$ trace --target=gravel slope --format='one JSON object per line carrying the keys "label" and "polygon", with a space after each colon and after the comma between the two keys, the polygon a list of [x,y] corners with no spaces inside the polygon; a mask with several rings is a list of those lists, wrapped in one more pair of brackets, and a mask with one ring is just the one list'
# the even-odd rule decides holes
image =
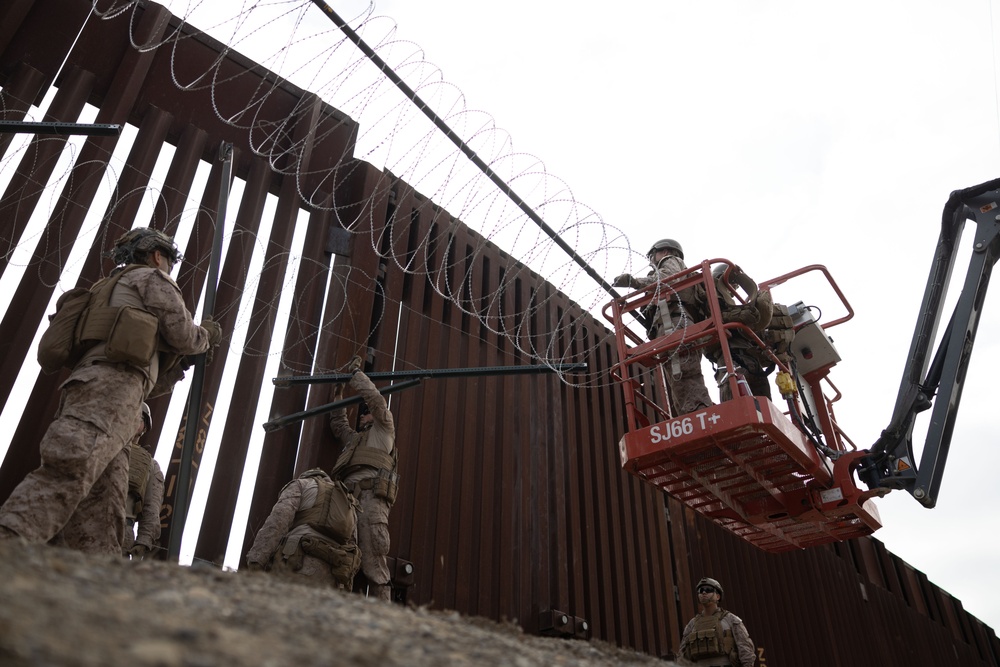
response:
{"label": "gravel slope", "polygon": [[93,557],[68,550],[13,541],[0,541],[0,665],[112,665],[178,667],[356,665],[370,667],[468,665],[531,667],[545,665],[615,666],[673,664],[597,641],[583,642],[524,635],[517,627],[450,613],[383,604],[333,590],[319,590],[280,581],[265,573],[223,572],[211,566],[181,567],[170,563]]}

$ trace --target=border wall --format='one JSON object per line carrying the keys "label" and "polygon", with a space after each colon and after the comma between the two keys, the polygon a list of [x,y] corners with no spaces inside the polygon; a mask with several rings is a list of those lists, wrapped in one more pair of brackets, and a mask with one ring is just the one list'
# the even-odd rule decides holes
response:
{"label": "border wall", "polygon": [[[41,375],[34,360],[34,339],[58,292],[99,279],[112,268],[102,255],[125,229],[145,224],[174,233],[184,224],[190,229],[177,279],[192,312],[203,294],[222,172],[215,157],[222,141],[234,143],[234,177],[245,186],[228,208],[236,213],[217,294],[225,332],[246,328],[241,349],[222,348],[209,368],[200,421],[198,462],[211,432],[221,432],[214,470],[197,481],[210,487],[194,557],[222,564],[235,520],[243,470],[261,426],[247,416],[270,384],[267,349],[279,339],[281,375],[336,368],[363,347],[375,371],[535,364],[521,350],[543,348],[595,370],[608,368],[614,353],[608,328],[539,276],[396,177],[352,157],[357,123],[327,104],[186,26],[156,3],[144,3],[114,19],[90,22],[70,49],[92,3],[86,0],[10,0],[0,7],[0,120],[19,120],[53,92],[45,120],[74,123],[96,108],[93,122],[127,124],[135,133],[127,152],[116,137],[89,137],[80,143],[67,178],[57,167],[69,144],[65,137],[38,136],[19,149],[10,134],[0,134],[1,172],[10,175],[0,197],[0,272],[22,271],[0,321],[0,401],[7,406],[26,376],[27,390],[0,472],[0,499],[38,462],[37,444],[56,408],[62,376]],[[726,585],[725,605],[744,618],[766,665],[828,665],[997,666],[1000,646],[994,631],[963,610],[962,604],[871,538],[776,556],[757,551],[620,470],[616,448],[624,426],[621,393],[609,383],[580,385],[549,375],[435,379],[391,398],[399,450],[400,494],[390,516],[391,554],[415,567],[409,602],[520,623],[527,631],[596,638],[663,657],[676,650],[683,625],[696,611],[692,584],[708,574]],[[264,435],[242,553],[285,483],[304,469],[332,464],[337,454],[324,418],[313,419]],[[272,89],[255,113],[278,128],[272,142],[308,168],[293,172],[251,150],[245,133],[217,120],[208,90],[179,91],[171,80],[171,61],[198,71],[214,61],[223,81],[216,93],[251,98],[263,85]],[[274,390],[268,414],[285,415],[329,402],[333,386]],[[143,207],[154,166],[169,148],[169,164],[150,213]],[[151,435],[167,448],[181,441],[186,424],[161,419]],[[175,48],[133,49],[130,28],[140,47],[180,28],[188,37]],[[108,203],[97,203],[115,155],[125,155]],[[167,541],[178,455],[171,457],[163,522]],[[481,309],[476,318],[456,307],[445,295],[456,288]],[[307,206],[301,192],[324,192],[337,210]],[[186,399],[176,392],[151,406],[159,416]],[[72,245],[85,236],[92,240],[74,265],[67,261]],[[338,219],[366,220],[362,233],[344,234]],[[290,293],[294,304],[287,320],[279,316],[279,300]],[[300,256],[289,251],[297,230],[304,235]],[[14,263],[14,249],[32,249],[29,259]],[[258,271],[247,270],[255,253],[264,255]],[[386,258],[407,258],[405,268]]]}

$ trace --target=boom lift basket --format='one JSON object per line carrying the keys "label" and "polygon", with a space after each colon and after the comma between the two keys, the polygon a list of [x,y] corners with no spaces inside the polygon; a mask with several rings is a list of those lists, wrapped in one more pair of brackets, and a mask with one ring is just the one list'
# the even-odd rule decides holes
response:
{"label": "boom lift basket", "polygon": [[[764,551],[780,552],[869,535],[882,525],[871,497],[887,491],[862,491],[855,485],[853,472],[867,452],[856,450],[836,424],[831,406],[841,395],[826,377],[839,358],[823,329],[805,308],[796,311],[795,335],[785,364],[748,325],[724,319],[711,265],[737,267],[726,259],[714,259],[612,301],[603,311],[614,326],[619,360],[611,371],[624,390],[628,431],[618,444],[623,468],[659,488]],[[671,415],[665,377],[676,354],[699,354],[718,347],[732,399],[688,414]],[[647,342],[625,322],[648,320],[658,303],[691,288],[704,291],[708,314],[704,319]],[[730,341],[735,338],[753,343],[796,388],[786,382],[782,395],[788,409],[781,409],[766,396],[752,396],[734,361]],[[826,325],[827,329],[853,317],[853,312],[824,266],[812,265],[760,284],[761,293],[807,272],[821,271],[847,309],[847,315]],[[744,304],[738,289],[726,289]],[[823,392],[824,384],[834,392],[830,399]]]}

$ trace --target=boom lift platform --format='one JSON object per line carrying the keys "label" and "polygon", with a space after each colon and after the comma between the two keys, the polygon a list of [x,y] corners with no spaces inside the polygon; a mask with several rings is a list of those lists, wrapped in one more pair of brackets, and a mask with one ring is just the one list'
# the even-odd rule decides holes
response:
{"label": "boom lift platform", "polygon": [[[1000,179],[952,193],[944,211],[942,228],[891,423],[870,449],[858,449],[839,426],[833,408],[842,396],[828,376],[840,358],[827,331],[853,318],[854,311],[825,267],[813,264],[755,285],[732,285],[726,277],[740,275],[738,267],[722,257],[705,261],[671,277],[613,300],[603,311],[615,330],[618,359],[611,372],[624,393],[628,431],[618,444],[623,467],[764,551],[779,552],[865,536],[882,526],[873,499],[895,489],[907,490],[926,507],[934,507],[989,277],[1000,250]],[[822,324],[802,302],[789,306],[795,335],[786,354],[780,355],[746,324],[726,320],[719,298],[719,286],[744,304],[779,285],[810,273],[822,275],[840,300],[847,314]],[[672,372],[676,355],[701,354],[707,349],[720,350],[722,376],[732,398],[687,414],[672,414],[665,373]],[[658,303],[678,298],[678,292],[703,288],[708,314],[704,319],[649,341],[632,329],[635,322],[647,322]],[[977,224],[969,270],[958,303],[931,363],[929,351],[934,341],[961,234],[967,219]],[[782,404],[751,394],[731,342],[754,345],[759,356],[772,361]],[[915,415],[934,406],[919,466],[912,445]]]}

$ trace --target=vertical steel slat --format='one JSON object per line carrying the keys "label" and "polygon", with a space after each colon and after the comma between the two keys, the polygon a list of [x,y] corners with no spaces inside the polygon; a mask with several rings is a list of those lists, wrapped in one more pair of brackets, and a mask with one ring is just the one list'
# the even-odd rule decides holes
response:
{"label": "vertical steel slat", "polygon": [[[435,465],[439,454],[436,442],[429,441],[425,434],[428,424],[437,420],[433,407],[434,403],[429,392],[438,381],[432,381],[414,390],[400,402],[397,427],[406,435],[398,438],[399,455],[400,495],[390,517],[390,531],[395,551],[402,557],[413,562],[416,576],[412,593],[415,602],[427,604],[432,598],[431,581],[435,565],[432,547],[433,536],[425,534],[424,527],[428,521],[424,517],[433,511],[433,503],[426,502],[427,493],[420,490],[437,488],[423,485],[424,478]],[[398,224],[405,222],[407,228],[407,254],[416,264],[415,273],[410,279],[399,326],[397,367],[401,369],[426,367],[424,353],[427,343],[424,333],[430,328],[429,315],[423,310],[426,300],[436,298],[424,271],[428,258],[427,238],[433,228],[434,208],[430,201],[418,196],[412,188],[399,182],[396,211]]]}
{"label": "vertical steel slat", "polygon": [[[274,331],[278,304],[275,296],[287,271],[290,247],[298,211],[299,197],[294,177],[287,176],[282,181],[253,309],[248,326],[250,333],[246,341],[234,384],[234,390],[221,441],[235,447],[246,447],[256,425],[244,418],[247,406],[257,405],[271,340]],[[307,94],[301,102],[307,113],[290,129],[296,143],[304,141],[314,133],[320,109],[317,97]],[[202,452],[196,451],[192,461],[190,484],[194,486]],[[175,476],[180,462],[176,449],[164,477]],[[164,504],[176,497],[177,488],[164,491]],[[176,528],[169,519],[162,533],[167,533]],[[211,408],[204,407],[202,415]],[[305,159],[308,165],[308,154]]]}
{"label": "vertical steel slat", "polygon": [[[45,77],[42,72],[22,61],[18,63],[13,73],[0,90],[0,107],[3,121],[23,121],[27,115],[27,111],[41,92]],[[15,135],[14,133],[0,133],[0,157],[4,157]]]}
{"label": "vertical steel slat", "polygon": [[[458,433],[461,463],[457,471],[461,477],[456,483],[458,506],[454,515],[461,539],[456,540],[454,552],[457,567],[462,568],[478,560],[483,527],[479,520],[478,509],[482,505],[483,444],[484,424],[481,420],[486,408],[483,399],[485,385],[495,382],[495,378],[485,377],[478,378],[472,377],[462,383],[464,407],[460,415]],[[469,310],[478,314],[483,297],[483,276],[485,257],[483,240],[466,228],[463,262],[462,294]],[[476,315],[462,313],[461,318],[464,339],[462,367],[484,366],[484,351],[479,334],[480,324]],[[455,608],[476,609],[476,596],[479,590],[479,572],[474,568],[467,568],[470,576],[456,579]]]}
{"label": "vertical steel slat", "polygon": [[[536,517],[543,498],[538,497],[534,484],[534,455],[536,436],[535,398],[533,394],[534,383],[526,377],[514,377],[517,401],[513,401],[514,427],[513,439],[510,444],[513,469],[509,483],[513,485],[514,512],[511,538],[517,546],[514,552],[512,560],[516,567],[513,578],[511,607],[515,617],[523,624],[533,621],[531,610],[533,580],[536,576],[536,559],[541,558],[542,553],[538,546],[539,540]],[[538,334],[538,320],[544,318],[546,306],[528,316],[527,335],[532,339]],[[530,363],[529,354],[538,348],[537,341],[531,340],[532,345],[525,348],[527,352],[515,352],[516,364]],[[530,281],[522,280],[520,288],[522,299],[535,284],[533,273]]]}
{"label": "vertical steel slat", "polygon": [[26,17],[31,9],[34,5],[36,0],[6,0],[0,8],[0,53],[3,53],[20,29]]}
{"label": "vertical steel slat", "polygon": [[[499,617],[499,600],[501,584],[495,555],[503,544],[498,520],[499,507],[507,501],[503,491],[500,464],[503,446],[504,425],[511,417],[504,409],[504,377],[488,378],[484,383],[482,420],[478,437],[481,441],[482,465],[479,478],[481,503],[478,519],[481,528],[477,559],[473,561],[478,572],[478,595],[474,603],[475,612],[491,618]],[[506,258],[491,248],[489,265],[484,268],[484,282],[483,295],[486,299],[486,322],[493,322],[493,329],[499,329],[500,305],[496,300],[507,264]],[[483,363],[489,367],[507,362],[500,347],[501,335],[488,330],[483,332],[485,354]]]}
{"label": "vertical steel slat", "polygon": [[[368,340],[373,324],[374,290],[380,259],[373,251],[369,239],[381,234],[386,222],[390,179],[373,168],[366,166],[359,170],[361,179],[341,194],[351,207],[339,213],[342,220],[348,212],[357,216],[347,218],[348,222],[373,221],[373,227],[363,225],[357,228],[351,242],[350,258],[339,257],[335,260],[326,305],[325,323],[316,353],[316,367],[321,370],[343,368],[354,354],[366,357]],[[312,467],[331,468],[339,454],[333,443],[327,416],[306,420],[302,425],[298,456],[294,471],[296,475]],[[334,388],[331,384],[312,388],[306,405],[313,407],[332,402]],[[260,500],[270,508],[286,480],[270,491],[274,494]],[[265,436],[265,456],[273,449],[276,432]],[[353,418],[354,410],[348,409],[348,417]]]}
{"label": "vertical steel slat", "polygon": [[[584,502],[586,475],[583,467],[584,453],[593,444],[586,442],[589,432],[580,427],[581,402],[575,399],[586,392],[588,400],[593,397],[594,389],[573,387],[566,383],[561,383],[562,418],[565,426],[565,434],[567,445],[564,449],[566,516],[567,529],[562,537],[566,550],[565,571],[560,573],[564,579],[566,611],[591,622],[591,615],[587,609],[587,599],[585,583],[585,566],[588,560],[584,545],[589,516]],[[575,339],[569,342],[570,358],[580,358],[583,351]],[[593,368],[592,354],[584,357],[589,369]]]}
{"label": "vertical steel slat", "polygon": [[172,115],[154,106],[150,106],[146,110],[140,123],[137,135],[117,182],[117,190],[122,196],[110,202],[102,219],[107,221],[106,227],[95,241],[95,248],[99,251],[110,250],[112,244],[120,235],[133,227],[138,210],[141,205],[150,181],[152,171],[166,139],[169,128],[174,119]]}
{"label": "vertical steel slat", "polygon": [[[462,429],[468,413],[469,386],[476,378],[449,378],[443,381],[444,396],[442,435],[444,443],[441,462],[442,480],[438,508],[439,526],[445,529],[439,531],[440,552],[444,559],[444,567],[453,572],[461,568],[459,541],[469,540],[471,526],[463,525],[460,520],[463,499],[461,495],[463,462],[468,457],[474,456],[475,443],[466,442],[462,436]],[[449,221],[451,240],[448,267],[449,291],[460,304],[463,297],[467,262],[466,248],[471,244],[467,227],[452,218]],[[468,368],[468,343],[471,337],[463,333],[461,328],[464,315],[456,303],[449,303],[450,316],[447,336],[442,337],[442,368]],[[442,577],[445,605],[454,608],[456,604],[458,577]]]}
{"label": "vertical steel slat", "polygon": [[[215,159],[211,163],[210,172],[195,215],[191,232],[183,251],[184,258],[180,265],[176,282],[180,288],[185,302],[193,313],[204,289],[211,257],[214,233],[217,225],[224,225],[226,221],[218,219],[220,195],[222,191],[225,168],[223,160]],[[231,188],[232,180],[224,185],[227,193]]]}
{"label": "vertical steel slat", "polygon": [[[430,457],[421,457],[419,476],[421,487],[435,489],[433,499],[425,499],[420,503],[423,507],[419,518],[420,532],[426,543],[421,550],[421,560],[428,568],[424,594],[435,600],[447,600],[448,576],[455,564],[445,562],[447,539],[441,534],[454,528],[441,518],[441,512],[447,509],[443,497],[450,494],[450,480],[445,475],[446,459],[454,442],[446,442],[444,437],[448,392],[448,382],[426,382],[422,390],[426,416],[430,418],[430,422],[421,426],[421,436],[432,443]],[[429,321],[439,327],[432,333],[427,326],[421,330],[424,350],[416,366],[426,368],[446,368],[451,330],[445,314],[449,306],[439,292],[431,292]],[[447,266],[451,256],[450,217],[442,210],[435,207],[433,218],[434,230],[431,235],[435,251],[429,256],[427,278],[438,291],[446,290]]]}
{"label": "vertical steel slat", "polygon": [[[233,332],[244,293],[245,272],[254,249],[254,241],[262,218],[268,185],[272,175],[268,162],[264,159],[255,159],[251,161],[250,171],[234,224],[234,232],[230,241],[225,263],[221,272],[216,298],[217,305],[215,316],[224,332]],[[217,372],[206,375],[203,391],[204,400],[214,405],[220,390],[223,368],[230,351],[231,336],[224,335],[219,347],[215,350],[213,365],[219,365]],[[172,516],[174,494],[170,493],[163,505],[162,513],[168,522]],[[176,468],[166,473],[165,488],[174,488],[178,474]],[[163,533],[160,546],[167,549],[169,534]],[[178,457],[181,452],[175,451],[171,454]],[[175,448],[181,444],[175,439]],[[234,163],[238,156],[234,153]]]}
{"label": "vertical steel slat", "polygon": [[[50,181],[60,156],[68,140],[67,136],[36,135],[31,140],[0,201],[0,242],[6,246],[0,256],[0,276],[9,264],[8,251],[17,246],[30,218],[38,204],[46,185]],[[64,76],[52,102],[43,117],[43,121],[68,122],[78,118],[96,81],[95,74],[72,67]],[[70,243],[75,240],[75,233],[66,240]]]}
{"label": "vertical steel slat", "polygon": [[182,213],[189,197],[194,178],[207,144],[208,136],[206,131],[194,125],[187,125],[182,132],[163,183],[162,189],[154,204],[150,219],[146,226],[160,230],[172,235],[176,230]]}
{"label": "vertical steel slat", "polygon": [[[286,346],[282,354],[281,368],[310,368],[319,328],[330,257],[325,251],[325,242],[331,217],[329,209],[315,211],[311,214],[303,248],[303,254],[293,293],[296,299],[285,335]],[[213,562],[222,562],[228,543],[242,479],[236,475],[216,475],[212,477],[202,525],[214,528],[200,531],[195,556]],[[296,386],[275,391],[270,414],[287,414],[303,410],[305,403],[308,386]],[[223,470],[243,470],[246,465],[249,442],[240,443],[235,440],[222,440],[216,465]],[[293,447],[297,444],[301,423],[286,427],[277,433],[275,439],[284,438],[278,448]]]}
{"label": "vertical steel slat", "polygon": [[[416,568],[422,573],[416,592],[420,601],[435,599],[434,581],[439,568],[434,520],[438,501],[436,491],[440,486],[441,440],[440,436],[441,382],[428,382],[421,389],[422,418],[419,424],[407,428],[419,428],[419,437],[414,430],[414,440],[419,439],[419,444],[410,444],[414,448],[419,447],[415,470],[410,482],[414,489],[434,489],[435,493],[429,498],[415,495],[413,512],[412,537],[409,543],[411,556]],[[443,300],[433,290],[433,281],[439,269],[446,235],[447,219],[435,206],[427,205],[424,214],[428,219],[428,245],[424,250],[427,273],[423,281],[424,300],[415,306],[414,314],[420,313],[416,328],[410,323],[407,336],[407,361],[419,369],[437,367],[438,359],[431,349],[438,339],[432,339],[432,323],[436,326],[443,321]]]}

